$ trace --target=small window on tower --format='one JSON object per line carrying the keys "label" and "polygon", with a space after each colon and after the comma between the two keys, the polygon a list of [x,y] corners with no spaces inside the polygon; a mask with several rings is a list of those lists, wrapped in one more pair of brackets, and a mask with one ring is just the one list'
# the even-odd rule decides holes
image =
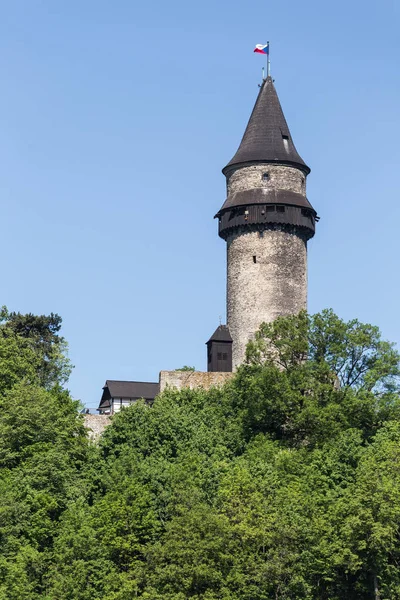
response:
{"label": "small window on tower", "polygon": [[271,205],[267,205],[265,209],[267,213],[268,212],[274,212],[275,210],[275,206]]}
{"label": "small window on tower", "polygon": [[218,352],[217,355],[217,360],[222,360],[222,356],[223,356],[221,352]]}
{"label": "small window on tower", "polygon": [[276,208],[277,212],[284,213],[285,211],[285,207],[283,206],[277,206]]}
{"label": "small window on tower", "polygon": [[223,353],[222,356],[222,360],[227,360],[227,353]]}
{"label": "small window on tower", "polygon": [[282,135],[283,142],[285,150],[288,152],[289,150],[289,137],[286,135]]}
{"label": "small window on tower", "polygon": [[264,172],[262,176],[262,180],[264,181],[268,181],[270,177],[270,176],[268,172]]}

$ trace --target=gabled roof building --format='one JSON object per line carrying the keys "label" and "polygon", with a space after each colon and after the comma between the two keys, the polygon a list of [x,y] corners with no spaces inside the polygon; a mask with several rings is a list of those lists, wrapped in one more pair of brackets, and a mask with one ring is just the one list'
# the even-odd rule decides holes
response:
{"label": "gabled roof building", "polygon": [[98,409],[100,414],[111,415],[130,405],[139,399],[144,399],[148,402],[151,403],[159,392],[159,383],[128,381],[107,380],[103,388],[103,392]]}

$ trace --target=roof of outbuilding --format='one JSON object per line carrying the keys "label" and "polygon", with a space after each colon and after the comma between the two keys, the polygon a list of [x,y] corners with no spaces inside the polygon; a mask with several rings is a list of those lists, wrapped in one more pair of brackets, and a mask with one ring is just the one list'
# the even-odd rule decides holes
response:
{"label": "roof of outbuilding", "polygon": [[[254,107],[238,150],[230,162],[223,169],[224,174],[229,167],[239,164],[253,162],[267,162],[288,164],[298,167],[308,174],[310,170],[298,153],[293,142],[272,78],[269,76],[263,81]],[[287,139],[287,143],[284,143],[284,135]]]}
{"label": "roof of outbuilding", "polygon": [[213,334],[208,341],[207,344],[212,341],[227,342],[232,342],[232,338],[229,331],[229,327],[226,325],[219,325]]}
{"label": "roof of outbuilding", "polygon": [[154,399],[159,392],[159,383],[130,381],[107,380],[103,389],[107,387],[112,398],[135,398]]}

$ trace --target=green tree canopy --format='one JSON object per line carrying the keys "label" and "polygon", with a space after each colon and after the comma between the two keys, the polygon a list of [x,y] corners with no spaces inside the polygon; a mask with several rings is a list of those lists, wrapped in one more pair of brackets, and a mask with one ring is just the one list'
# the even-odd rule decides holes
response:
{"label": "green tree canopy", "polygon": [[399,355],[392,344],[382,340],[378,328],[353,320],[346,323],[337,317],[332,311],[327,310],[313,316],[303,312],[296,316],[278,319],[272,323],[262,325],[254,340],[249,343],[246,356],[247,364],[240,369],[236,381],[237,400],[241,410],[246,410],[251,434],[256,430],[269,433],[292,444],[306,444],[322,442],[349,427],[361,428],[366,436],[371,436],[388,416],[398,416],[399,378]]}
{"label": "green tree canopy", "polygon": [[0,351],[4,358],[4,364],[0,364],[0,387],[3,371],[6,385],[8,380],[10,383],[18,381],[23,375],[30,381],[34,380],[43,387],[50,388],[54,385],[62,385],[68,380],[72,367],[67,355],[68,347],[66,341],[59,333],[61,328],[62,320],[60,316],[55,314],[37,316],[30,313],[24,315],[20,313],[10,312],[4,305],[0,312]]}
{"label": "green tree canopy", "polygon": [[[400,480],[399,357],[393,345],[383,341],[377,328],[354,321],[344,322],[330,311],[312,316],[304,313],[263,325],[248,349],[246,362],[223,388],[166,390],[150,406],[141,401],[115,414],[98,445],[88,444],[78,407],[66,391],[35,378],[36,362],[30,372],[23,358],[15,366],[11,350],[5,362],[0,356],[0,380],[6,382],[1,393],[0,434],[0,600],[130,600],[134,598],[152,600],[400,600]],[[17,344],[30,340],[11,328],[2,339]],[[41,363],[44,355],[35,333],[35,344],[26,346]],[[11,371],[6,381],[1,374]]]}

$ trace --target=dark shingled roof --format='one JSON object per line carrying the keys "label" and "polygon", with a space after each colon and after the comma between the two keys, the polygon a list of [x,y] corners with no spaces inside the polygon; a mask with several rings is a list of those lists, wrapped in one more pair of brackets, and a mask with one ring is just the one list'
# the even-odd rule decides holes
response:
{"label": "dark shingled roof", "polygon": [[300,207],[309,209],[315,212],[313,208],[305,196],[304,195],[287,190],[279,190],[263,188],[253,188],[253,189],[237,192],[229,196],[228,197],[216,216],[217,217],[225,210],[238,206],[247,206],[257,204],[266,204],[270,203],[275,204],[282,204]]}
{"label": "dark shingled roof", "polygon": [[292,165],[301,169],[307,174],[311,171],[304,162],[296,150],[285,118],[280,103],[272,78],[268,76],[262,84],[245,132],[236,154],[223,170],[224,175],[229,167],[245,163],[264,162],[286,164]]}
{"label": "dark shingled roof", "polygon": [[208,341],[207,344],[212,341],[225,342],[232,342],[232,339],[227,325],[220,325],[215,331]]}
{"label": "dark shingled roof", "polygon": [[96,410],[103,410],[109,408],[111,405],[111,398],[133,399],[132,400],[143,398],[146,400],[152,400],[159,394],[159,383],[146,382],[126,381],[107,380],[103,388],[103,392],[98,409]]}
{"label": "dark shingled roof", "polygon": [[123,381],[107,380],[104,388],[108,387],[108,389],[112,398],[135,398],[154,399],[159,392],[159,383],[130,381]]}

